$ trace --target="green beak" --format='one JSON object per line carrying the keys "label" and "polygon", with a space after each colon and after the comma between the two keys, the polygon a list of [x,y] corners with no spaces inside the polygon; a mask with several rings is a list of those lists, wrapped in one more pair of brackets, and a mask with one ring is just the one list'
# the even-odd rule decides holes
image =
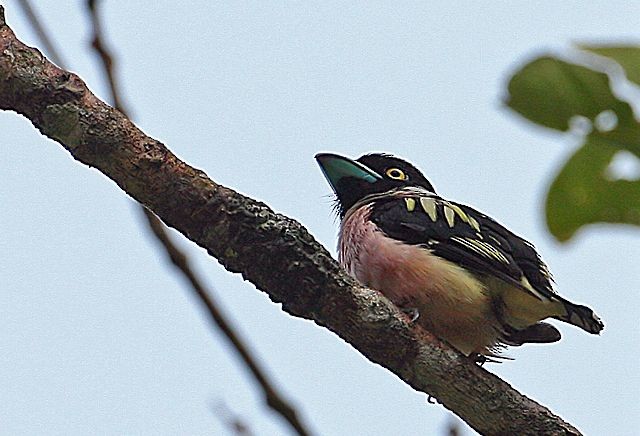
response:
{"label": "green beak", "polygon": [[315,157],[325,176],[325,177],[336,193],[341,180],[347,178],[353,178],[370,183],[374,183],[382,179],[380,175],[359,162],[350,159],[336,154],[328,153],[318,153]]}

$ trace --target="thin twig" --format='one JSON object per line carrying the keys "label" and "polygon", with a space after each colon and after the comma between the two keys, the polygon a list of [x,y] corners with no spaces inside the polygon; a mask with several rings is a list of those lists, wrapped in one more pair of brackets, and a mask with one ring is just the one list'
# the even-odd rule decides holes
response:
{"label": "thin twig", "polygon": [[452,420],[448,423],[447,434],[449,436],[461,436],[462,434],[461,428],[459,424]]}
{"label": "thin twig", "polygon": [[213,321],[234,347],[256,380],[262,388],[265,396],[265,400],[268,406],[283,416],[300,435],[308,435],[309,433],[299,420],[296,411],[283,399],[258,365],[248,349],[224,317],[198,279],[195,273],[190,267],[188,258],[172,243],[165,226],[161,222],[152,212],[144,208],[146,217],[155,235],[164,246],[172,262],[184,275],[189,281],[193,289],[207,308]]}
{"label": "thin twig", "polygon": [[[255,379],[263,390],[267,405],[282,416],[301,436],[310,434],[300,420],[296,411],[278,392],[274,385],[259,366],[256,360],[252,355],[248,348],[236,333],[217,306],[191,267],[188,257],[172,242],[165,225],[148,209],[141,205],[149,226],[158,240],[162,243],[172,263],[180,270],[190,283],[193,290],[208,310],[212,321],[231,343]],[[102,61],[103,70],[108,80],[113,106],[127,116],[129,111],[125,109],[119,90],[118,82],[116,77],[113,57],[110,50],[104,42],[101,20],[97,8],[98,0],[87,0],[87,8],[90,14],[93,30],[92,45]]]}
{"label": "thin twig", "polygon": [[60,67],[65,68],[65,64],[59,52],[53,43],[53,42],[48,36],[47,32],[42,24],[33,8],[31,6],[29,0],[18,0],[18,2],[31,25],[38,37],[47,54],[47,57]]}
{"label": "thin twig", "polygon": [[212,409],[214,413],[227,428],[237,436],[253,436],[253,433],[248,425],[227,406],[222,400],[213,405]]}
{"label": "thin twig", "polygon": [[126,108],[120,95],[120,88],[116,77],[114,63],[114,58],[111,52],[104,42],[101,20],[98,10],[98,6],[99,0],[87,0],[86,6],[91,18],[93,33],[91,43],[92,47],[97,53],[103,65],[103,71],[107,79],[111,96],[111,101],[114,107],[130,118],[131,114]]}

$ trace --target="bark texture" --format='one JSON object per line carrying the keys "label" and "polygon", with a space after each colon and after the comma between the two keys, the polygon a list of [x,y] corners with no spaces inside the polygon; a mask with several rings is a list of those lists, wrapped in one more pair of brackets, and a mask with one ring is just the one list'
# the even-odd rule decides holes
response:
{"label": "bark texture", "polygon": [[146,135],[126,117],[94,96],[78,76],[60,69],[45,59],[39,51],[20,42],[4,20],[4,8],[0,7],[0,108],[22,114],[44,135],[60,143],[77,160],[97,169],[119,185],[122,190],[153,211],[165,222],[205,249],[231,272],[239,273],[292,315],[312,320],[334,332],[371,360],[387,368],[415,389],[431,395],[482,434],[552,435],[579,435],[579,431],[544,407],[516,391],[503,381],[413,324],[379,293],[362,286],[344,272],[324,248],[295,220],[274,212],[267,205],[242,195],[209,179],[205,173],[182,162],[161,143]]}

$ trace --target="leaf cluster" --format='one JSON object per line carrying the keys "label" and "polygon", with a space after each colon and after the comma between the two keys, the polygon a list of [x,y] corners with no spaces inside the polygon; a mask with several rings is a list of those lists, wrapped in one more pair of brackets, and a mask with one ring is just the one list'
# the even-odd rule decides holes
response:
{"label": "leaf cluster", "polygon": [[[539,125],[559,131],[576,133],[582,137],[582,145],[567,161],[549,188],[546,200],[546,220],[550,231],[560,241],[568,241],[582,226],[601,222],[640,225],[640,177],[620,177],[611,164],[618,155],[634,160],[640,158],[640,124],[632,109],[633,95],[639,96],[640,74],[640,45],[615,46],[593,46],[581,45],[577,54],[583,62],[569,62],[554,56],[541,56],[527,63],[516,72],[509,81],[507,105],[522,116]],[[626,88],[631,97],[621,97],[617,90]]]}

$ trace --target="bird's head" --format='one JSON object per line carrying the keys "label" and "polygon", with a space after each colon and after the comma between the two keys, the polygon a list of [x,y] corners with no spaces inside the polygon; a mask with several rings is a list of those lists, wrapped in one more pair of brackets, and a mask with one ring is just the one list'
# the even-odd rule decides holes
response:
{"label": "bird's head", "polygon": [[373,194],[386,192],[395,188],[410,187],[421,187],[435,193],[433,186],[418,169],[408,162],[388,154],[377,153],[367,154],[353,160],[336,154],[326,153],[321,153],[314,156],[337,197],[339,214],[342,218],[347,210],[364,197]]}

